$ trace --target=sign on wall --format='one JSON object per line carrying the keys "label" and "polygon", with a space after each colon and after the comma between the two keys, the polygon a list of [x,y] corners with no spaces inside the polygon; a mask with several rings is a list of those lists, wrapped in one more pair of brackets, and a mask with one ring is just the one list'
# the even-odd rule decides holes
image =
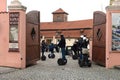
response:
{"label": "sign on wall", "polygon": [[10,20],[9,24],[12,25],[18,25],[19,17],[19,12],[10,12],[9,15],[9,22]]}
{"label": "sign on wall", "polygon": [[115,51],[120,51],[120,13],[112,13],[112,50]]}
{"label": "sign on wall", "polygon": [[10,27],[9,32],[9,47],[10,51],[14,51],[18,50],[18,30],[19,16],[19,12],[10,12],[9,15],[9,23]]}

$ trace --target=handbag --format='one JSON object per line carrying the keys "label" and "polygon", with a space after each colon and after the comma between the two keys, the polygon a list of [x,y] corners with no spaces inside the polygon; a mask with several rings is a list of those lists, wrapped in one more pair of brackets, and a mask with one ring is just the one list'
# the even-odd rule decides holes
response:
{"label": "handbag", "polygon": [[82,48],[82,54],[89,54],[89,49],[85,48]]}

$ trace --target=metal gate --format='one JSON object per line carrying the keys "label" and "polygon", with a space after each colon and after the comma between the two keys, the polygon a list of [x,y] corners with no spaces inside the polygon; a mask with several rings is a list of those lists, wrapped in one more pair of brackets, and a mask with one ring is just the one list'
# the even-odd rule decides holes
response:
{"label": "metal gate", "polygon": [[95,63],[105,66],[106,61],[105,60],[106,55],[105,54],[106,49],[105,45],[106,45],[105,39],[106,33],[106,14],[100,11],[96,11],[95,13],[94,11],[93,22],[93,44],[92,55],[92,59]]}
{"label": "metal gate", "polygon": [[27,21],[26,28],[26,65],[30,65],[31,64],[36,63],[36,61],[40,59],[40,12],[38,11],[29,11],[31,12],[27,13],[26,18],[26,23]]}

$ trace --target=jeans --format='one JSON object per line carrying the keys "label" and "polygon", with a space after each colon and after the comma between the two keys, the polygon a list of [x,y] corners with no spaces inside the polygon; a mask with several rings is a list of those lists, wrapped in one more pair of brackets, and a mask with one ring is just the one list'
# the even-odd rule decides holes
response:
{"label": "jeans", "polygon": [[66,52],[65,48],[61,48],[62,54],[62,59],[67,59],[65,58]]}
{"label": "jeans", "polygon": [[51,54],[54,54],[54,50],[50,50]]}
{"label": "jeans", "polygon": [[42,56],[44,56],[45,49],[42,49]]}

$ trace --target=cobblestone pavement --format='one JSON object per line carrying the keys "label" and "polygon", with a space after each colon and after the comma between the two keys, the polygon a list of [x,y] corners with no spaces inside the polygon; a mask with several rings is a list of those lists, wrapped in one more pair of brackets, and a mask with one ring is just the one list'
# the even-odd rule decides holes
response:
{"label": "cobblestone pavement", "polygon": [[[77,60],[71,60],[73,59],[69,56],[67,56],[68,62],[65,66],[58,66],[57,61],[57,60],[60,56],[61,55],[60,53],[56,53],[56,55],[55,59],[50,59],[47,57],[46,61],[42,61],[40,60],[37,65],[35,65],[28,67],[25,69],[16,69],[12,68],[0,67],[0,80],[120,80],[120,70],[116,69],[107,69],[104,67],[98,65],[92,64],[92,67],[91,68],[85,67],[83,68],[79,67],[78,62]],[[48,55],[48,53],[45,54]]]}

